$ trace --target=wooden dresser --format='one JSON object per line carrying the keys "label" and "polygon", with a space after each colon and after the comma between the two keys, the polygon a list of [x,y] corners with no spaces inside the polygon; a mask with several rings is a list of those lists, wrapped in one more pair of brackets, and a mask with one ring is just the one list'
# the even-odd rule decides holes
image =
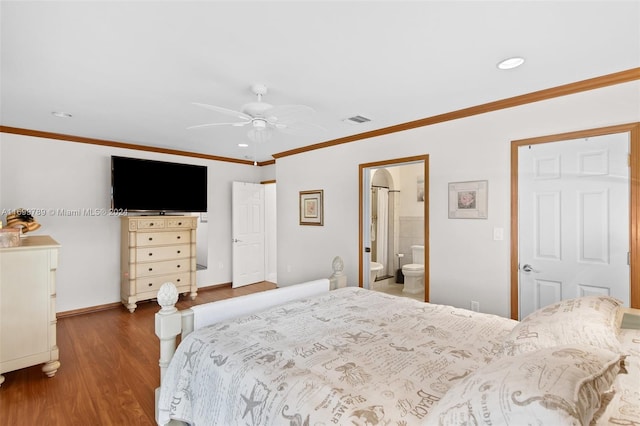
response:
{"label": "wooden dresser", "polygon": [[[56,342],[56,271],[58,264],[58,252],[60,245],[49,236],[34,235],[22,238],[20,247],[0,248],[0,373],[11,371],[43,363],[42,371],[49,377],[53,377],[60,366],[58,348]],[[0,374],[0,385],[5,378]]]}
{"label": "wooden dresser", "polygon": [[121,301],[133,313],[137,307],[136,302],[156,298],[158,290],[162,284],[169,281],[175,284],[181,294],[190,293],[191,299],[195,299],[197,295],[196,270],[196,238],[197,216],[126,216],[121,218]]}

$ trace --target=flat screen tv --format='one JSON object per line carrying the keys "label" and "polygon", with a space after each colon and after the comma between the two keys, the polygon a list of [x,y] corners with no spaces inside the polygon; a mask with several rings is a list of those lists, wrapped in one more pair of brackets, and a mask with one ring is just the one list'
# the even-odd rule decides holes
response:
{"label": "flat screen tv", "polygon": [[207,167],[195,165],[132,158],[116,156],[111,156],[111,206],[113,210],[132,212],[145,212],[163,214],[168,213],[207,212]]}

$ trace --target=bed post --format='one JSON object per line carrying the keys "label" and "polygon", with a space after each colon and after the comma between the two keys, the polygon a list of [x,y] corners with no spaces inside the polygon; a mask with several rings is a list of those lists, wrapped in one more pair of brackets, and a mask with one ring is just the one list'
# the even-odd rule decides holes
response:
{"label": "bed post", "polygon": [[160,382],[161,384],[167,368],[176,348],[176,338],[181,332],[182,324],[181,315],[176,308],[175,305],[178,299],[178,292],[176,286],[170,282],[166,282],[160,287],[157,297],[157,303],[161,306],[161,310],[155,314],[155,332],[160,341],[160,357],[159,361],[160,371]]}
{"label": "bed post", "polygon": [[334,290],[338,288],[343,288],[347,286],[347,276],[343,273],[344,265],[342,258],[339,255],[333,258],[332,265],[333,273],[330,277],[330,290]]}
{"label": "bed post", "polygon": [[[155,314],[155,333],[160,341],[160,357],[159,361],[160,371],[160,386],[176,347],[176,338],[181,332],[182,324],[181,315],[175,306],[178,299],[178,292],[176,286],[170,282],[166,282],[160,287],[157,297],[157,302],[161,306],[161,310]],[[160,387],[155,389],[155,419],[158,420],[158,404],[160,392]]]}

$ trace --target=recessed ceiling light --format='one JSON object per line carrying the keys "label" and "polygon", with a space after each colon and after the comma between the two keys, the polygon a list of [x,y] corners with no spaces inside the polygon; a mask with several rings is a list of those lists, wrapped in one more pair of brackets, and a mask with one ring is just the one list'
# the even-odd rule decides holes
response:
{"label": "recessed ceiling light", "polygon": [[66,112],[54,111],[51,114],[56,117],[61,118],[71,118],[72,116],[72,114]]}
{"label": "recessed ceiling light", "polygon": [[240,143],[239,142],[238,147],[245,148],[249,146],[247,143]]}
{"label": "recessed ceiling light", "polygon": [[525,59],[521,57],[512,57],[504,60],[498,63],[497,66],[498,68],[503,70],[512,69],[521,66],[525,61]]}

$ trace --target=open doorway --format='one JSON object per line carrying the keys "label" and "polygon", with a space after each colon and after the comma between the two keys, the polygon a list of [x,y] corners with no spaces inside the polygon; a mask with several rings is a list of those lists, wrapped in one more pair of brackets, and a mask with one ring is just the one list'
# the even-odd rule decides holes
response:
{"label": "open doorway", "polygon": [[[428,211],[428,155],[422,155],[359,165],[359,201],[360,205],[359,222],[359,281],[361,287],[419,299],[425,301],[429,300]],[[406,269],[410,275],[406,281],[402,269]]]}

